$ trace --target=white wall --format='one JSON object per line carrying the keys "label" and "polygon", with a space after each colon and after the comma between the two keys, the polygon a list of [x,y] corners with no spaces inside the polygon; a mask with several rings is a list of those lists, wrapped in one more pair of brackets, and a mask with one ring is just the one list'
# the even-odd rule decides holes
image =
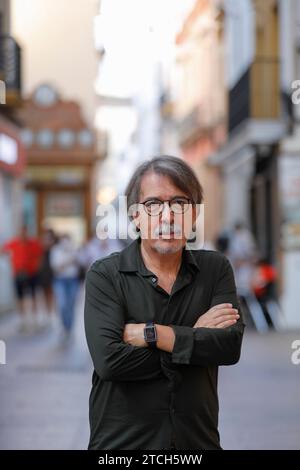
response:
{"label": "white wall", "polygon": [[249,228],[250,224],[250,206],[249,201],[250,189],[254,170],[253,153],[252,149],[247,148],[242,152],[234,157],[237,157],[228,161],[224,166],[224,193],[223,216],[223,224],[226,229],[231,229],[237,221],[244,221]]}
{"label": "white wall", "polygon": [[295,12],[293,8],[295,5],[295,0],[280,0],[279,4],[280,12],[279,18],[280,24],[280,45],[281,67],[281,86],[287,93],[291,93],[291,82],[296,79],[295,74],[295,51],[294,47],[295,33]]}
{"label": "white wall", "polygon": [[95,111],[95,101],[94,82],[96,77],[98,60],[94,46],[93,28],[94,17],[97,13],[98,0],[12,0],[12,9],[11,13],[12,33],[23,47],[23,88],[25,96],[30,94],[36,86],[43,82],[50,82],[55,85],[65,98],[77,100],[83,107],[84,113],[90,124],[93,123]]}
{"label": "white wall", "polygon": [[254,12],[251,0],[227,0],[224,2],[225,14],[225,36],[226,40],[225,49],[226,79],[226,84],[231,88],[233,87],[247,68],[253,59],[255,48],[255,19]]}

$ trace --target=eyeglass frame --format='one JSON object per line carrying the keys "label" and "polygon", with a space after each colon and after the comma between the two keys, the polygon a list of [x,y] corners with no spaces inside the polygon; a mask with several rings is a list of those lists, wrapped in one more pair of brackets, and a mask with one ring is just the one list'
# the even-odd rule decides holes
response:
{"label": "eyeglass frame", "polygon": [[[192,200],[184,196],[175,196],[175,197],[168,200],[166,200],[162,201],[161,199],[157,198],[150,198],[147,200],[143,202],[139,202],[139,204],[143,205],[144,209],[147,214],[147,215],[154,216],[160,215],[163,212],[165,203],[168,203],[169,208],[172,213],[176,214],[181,215],[187,212],[187,210],[195,204]],[[186,204],[188,206],[187,209],[186,209],[181,212],[175,212],[175,211],[171,209],[171,201],[173,201],[177,199],[183,199],[187,201]],[[161,206],[159,212],[154,214],[151,214],[147,209],[146,203],[152,201],[157,201],[161,203]]]}

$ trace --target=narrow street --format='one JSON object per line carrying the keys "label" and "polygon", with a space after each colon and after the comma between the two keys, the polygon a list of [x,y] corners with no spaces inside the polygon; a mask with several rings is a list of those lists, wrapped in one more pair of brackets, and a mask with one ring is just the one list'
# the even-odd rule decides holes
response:
{"label": "narrow street", "polygon": [[[0,0],[0,450],[87,450],[89,441],[89,403],[93,370],[84,330],[84,278],[92,263],[124,249],[138,237],[140,247],[98,265],[90,276],[87,334],[95,362],[100,359],[101,376],[120,381],[119,368],[126,372],[124,387],[93,387],[92,433],[101,448],[115,439],[115,447],[168,446],[169,439],[179,446],[215,446],[218,395],[220,444],[224,450],[300,450],[300,363],[300,313],[300,0],[83,0],[69,1],[35,0]],[[138,366],[154,378],[160,365],[134,355],[132,366],[127,348],[114,354],[115,334],[124,309],[130,324],[153,319],[162,324],[170,313],[183,327],[176,342],[177,363],[187,372],[178,398],[143,377],[130,388],[127,371],[135,376]],[[241,308],[248,312],[241,356],[236,365],[220,367],[217,385],[210,370],[184,365],[203,356],[222,363],[234,362],[237,350],[231,336],[220,342],[219,329],[195,346],[188,328],[198,307],[230,302],[236,307],[236,294],[241,297]],[[170,352],[174,337],[150,323],[148,330],[128,325],[123,340],[132,346],[154,341]],[[237,312],[223,306],[217,311],[212,308],[201,325],[219,327],[237,322]],[[181,418],[185,441],[177,439],[161,418],[164,412]],[[168,441],[164,443],[153,424],[148,434],[137,421],[157,413],[160,429]],[[218,251],[226,259],[215,256],[186,256],[189,249]],[[97,427],[98,416],[109,426]],[[222,345],[214,359],[214,345]],[[99,348],[99,330],[105,343]],[[194,406],[199,404],[200,421]]]}
{"label": "narrow street", "polygon": [[7,364],[0,367],[0,428],[6,432],[0,434],[0,449],[83,449],[87,447],[89,433],[88,416],[88,398],[90,389],[92,366],[85,342],[83,327],[83,295],[78,303],[74,339],[69,345],[63,345],[59,339],[59,323],[57,318],[51,331],[47,330],[31,335],[16,333],[17,318],[7,316],[0,321],[0,338],[5,340],[7,352]]}
{"label": "narrow street", "polygon": [[[52,330],[42,331],[33,335],[21,335],[16,332],[17,317],[13,315],[4,316],[0,320],[1,339],[5,340],[7,347],[7,365],[0,365],[0,428],[5,431],[0,433],[0,449],[86,449],[89,434],[88,419],[88,397],[90,389],[92,367],[85,341],[83,329],[83,295],[78,303],[75,337],[73,343],[63,347],[59,341],[59,325],[58,320]],[[221,442],[224,449],[298,449],[300,440],[300,410],[299,401],[300,367],[291,363],[291,344],[294,339],[300,338],[300,333],[286,334],[271,333],[265,336],[249,331],[245,336],[242,356],[238,365],[220,368],[219,394],[220,398],[220,424]]]}

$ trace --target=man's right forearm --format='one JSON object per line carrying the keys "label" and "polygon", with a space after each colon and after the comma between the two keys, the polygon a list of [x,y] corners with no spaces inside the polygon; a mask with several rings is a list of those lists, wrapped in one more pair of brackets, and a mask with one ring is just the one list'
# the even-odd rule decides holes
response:
{"label": "man's right forearm", "polygon": [[150,380],[158,377],[162,375],[160,356],[160,351],[152,350],[148,348],[134,346],[122,343],[104,344],[105,340],[101,341],[101,337],[93,344],[88,340],[89,348],[97,374],[105,381],[129,381]]}

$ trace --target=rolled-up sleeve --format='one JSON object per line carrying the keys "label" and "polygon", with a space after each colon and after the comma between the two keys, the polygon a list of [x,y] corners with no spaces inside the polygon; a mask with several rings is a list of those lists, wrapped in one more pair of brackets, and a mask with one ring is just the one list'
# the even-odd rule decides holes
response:
{"label": "rolled-up sleeve", "polygon": [[210,308],[221,303],[231,303],[233,307],[238,309],[240,317],[234,325],[226,328],[211,328],[201,327],[195,328],[187,326],[175,325],[170,325],[173,329],[175,336],[174,347],[172,353],[172,362],[179,364],[187,364],[204,366],[217,365],[230,365],[239,362],[243,334],[245,325],[243,319],[240,304],[237,295],[235,282],[232,267],[228,259],[222,255],[222,265],[219,271],[210,306]]}
{"label": "rolled-up sleeve", "polygon": [[111,381],[129,381],[146,380],[155,378],[162,375],[160,357],[160,352],[143,347],[134,346],[123,342],[123,335],[125,323],[125,310],[117,294],[112,280],[104,265],[99,264],[96,271],[93,267],[87,272],[84,314],[85,329],[88,347],[91,355],[96,373],[104,380]]}

